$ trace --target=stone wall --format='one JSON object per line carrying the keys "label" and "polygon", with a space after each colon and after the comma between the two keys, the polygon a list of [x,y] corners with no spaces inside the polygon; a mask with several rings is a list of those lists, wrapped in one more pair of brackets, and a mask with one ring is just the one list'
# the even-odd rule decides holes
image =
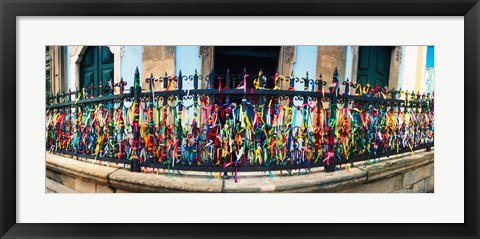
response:
{"label": "stone wall", "polygon": [[[166,72],[168,76],[175,76],[175,46],[143,46],[142,51],[142,75],[144,79],[140,79],[143,92],[149,91],[149,85],[145,81],[145,79],[151,76],[152,73],[154,77],[163,77]],[[163,83],[157,82],[154,88],[156,92],[163,89]]]}
{"label": "stone wall", "polygon": [[400,64],[402,60],[402,48],[401,46],[397,46],[392,49],[389,77],[389,83],[388,87],[391,89],[392,88],[398,89],[402,86],[399,85],[399,76]]}
{"label": "stone wall", "polygon": [[[361,170],[368,171],[367,179],[365,182],[357,186],[339,190],[338,192],[360,192],[364,193],[371,192],[418,193],[425,192],[434,193],[434,164],[433,153],[432,158],[428,157],[423,160],[413,160],[410,162],[406,160],[396,160],[389,162],[384,162],[367,166]],[[420,157],[416,155],[410,157]]]}
{"label": "stone wall", "polygon": [[317,75],[313,78],[317,79],[321,73],[324,81],[327,81],[327,85],[330,86],[333,79],[332,78],[335,68],[337,67],[341,82],[345,81],[344,80],[346,59],[346,46],[318,46],[317,55],[317,62],[316,71]]}
{"label": "stone wall", "polygon": [[320,169],[314,169],[306,175],[303,170],[301,175],[289,175],[284,172],[274,172],[272,179],[266,173],[240,173],[238,184],[231,179],[211,179],[207,173],[191,172],[184,172],[180,175],[165,172],[133,173],[123,168],[119,168],[112,164],[108,167],[87,161],[83,161],[47,153],[46,168],[47,183],[46,192],[56,192],[61,186],[49,186],[54,182],[71,189],[78,192],[94,193],[133,192],[233,192],[237,193],[244,192],[248,193],[259,192],[305,192],[376,193],[405,192],[409,193],[434,192],[434,152],[417,151],[414,155],[407,154],[384,159],[372,164],[365,164],[365,162],[358,162],[348,171],[344,170],[328,173]]}

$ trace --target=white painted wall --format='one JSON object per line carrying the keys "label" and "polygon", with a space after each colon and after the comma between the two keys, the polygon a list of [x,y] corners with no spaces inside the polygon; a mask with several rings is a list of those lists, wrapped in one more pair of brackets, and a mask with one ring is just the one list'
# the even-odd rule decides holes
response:
{"label": "white painted wall", "polygon": [[416,76],[417,70],[417,60],[419,48],[418,46],[405,46],[405,51],[403,57],[403,71],[400,75],[402,76],[399,80],[399,88],[410,91],[415,89]]}
{"label": "white painted wall", "polygon": [[347,79],[347,77],[350,81],[352,80],[353,62],[353,47],[351,46],[347,46],[346,55],[345,73],[345,77],[342,79]]}
{"label": "white painted wall", "polygon": [[427,48],[425,45],[422,50],[422,58],[420,63],[421,65],[421,73],[420,77],[422,77],[418,80],[420,80],[420,87],[419,92],[421,93],[426,91],[426,66],[427,52]]}
{"label": "white painted wall", "polygon": [[66,80],[65,78],[67,90],[67,92],[69,88],[71,91],[75,91],[72,84],[70,80],[70,57],[69,57],[71,46],[66,46],[65,55],[64,57],[65,61],[65,74]]}
{"label": "white painted wall", "polygon": [[404,67],[405,65],[406,47],[402,47],[402,60],[400,61],[398,77],[398,81],[397,86],[396,88],[400,88],[403,84]]}

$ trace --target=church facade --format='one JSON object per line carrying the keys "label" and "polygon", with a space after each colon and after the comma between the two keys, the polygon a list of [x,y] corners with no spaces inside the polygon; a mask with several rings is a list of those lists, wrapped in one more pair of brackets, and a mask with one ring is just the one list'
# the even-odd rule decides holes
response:
{"label": "church facade", "polygon": [[[105,86],[110,82],[118,83],[122,80],[128,83],[126,89],[132,86],[135,70],[138,66],[143,91],[149,91],[149,86],[144,80],[152,75],[156,77],[171,76],[199,74],[205,76],[213,72],[219,74],[226,74],[227,68],[231,74],[240,74],[246,72],[250,74],[257,74],[260,70],[266,75],[272,76],[278,74],[285,76],[308,77],[312,79],[317,79],[322,75],[324,80],[331,83],[333,71],[337,68],[341,81],[347,80],[357,83],[412,91],[432,93],[434,80],[434,46],[429,46],[46,46],[46,84],[47,94],[53,94],[71,91],[101,84]],[[200,81],[197,86],[201,89],[206,87],[206,81]],[[295,86],[295,90],[303,90],[303,86]],[[161,90],[163,86],[157,85],[155,90]]]}

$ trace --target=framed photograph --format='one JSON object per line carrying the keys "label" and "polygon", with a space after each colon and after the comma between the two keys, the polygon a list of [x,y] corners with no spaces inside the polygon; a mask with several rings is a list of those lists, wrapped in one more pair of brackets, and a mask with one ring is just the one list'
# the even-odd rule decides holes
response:
{"label": "framed photograph", "polygon": [[406,2],[343,2],[309,1],[300,3],[276,1],[252,2],[97,2],[68,1],[58,2],[2,2],[2,71],[1,136],[2,171],[1,238],[34,237],[266,237],[478,237],[478,187],[477,140],[479,16],[480,7],[477,1],[455,3],[433,0]]}

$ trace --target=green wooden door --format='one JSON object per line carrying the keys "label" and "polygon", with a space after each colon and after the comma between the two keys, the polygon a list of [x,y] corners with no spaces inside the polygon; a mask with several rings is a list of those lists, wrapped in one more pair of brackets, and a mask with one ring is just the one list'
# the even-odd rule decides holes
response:
{"label": "green wooden door", "polygon": [[388,86],[389,78],[390,65],[391,53],[391,48],[384,46],[377,47],[369,46],[360,46],[359,49],[359,57],[357,73],[357,83],[364,85],[369,84],[372,86],[379,86],[381,87]]}
{"label": "green wooden door", "polygon": [[94,91],[94,96],[105,94],[110,92],[110,88],[108,87],[108,83],[113,77],[113,64],[114,58],[108,47],[103,46],[99,47],[88,47],[83,57],[82,61],[80,65],[80,87],[87,89],[88,93],[89,91],[91,83],[95,86],[102,84],[103,88],[101,93],[98,89]]}

